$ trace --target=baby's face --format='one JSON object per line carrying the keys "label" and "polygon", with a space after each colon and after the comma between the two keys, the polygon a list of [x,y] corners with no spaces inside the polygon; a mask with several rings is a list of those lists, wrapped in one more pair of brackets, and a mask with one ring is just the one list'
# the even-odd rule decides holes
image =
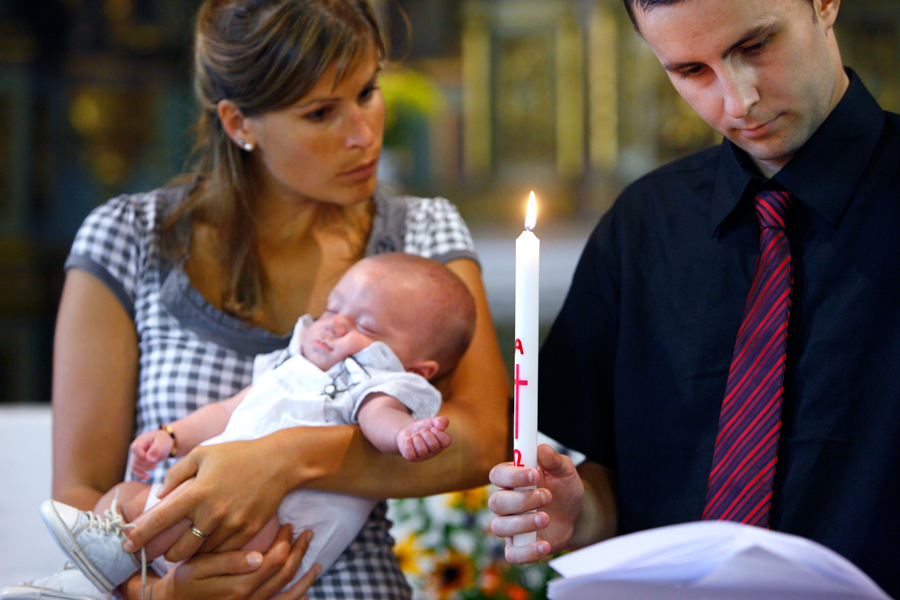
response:
{"label": "baby's face", "polygon": [[415,321],[394,294],[388,291],[383,269],[359,265],[354,267],[342,278],[329,295],[325,312],[306,330],[301,346],[303,355],[320,369],[325,370],[365,348],[375,341],[381,341],[388,345],[406,367],[419,357],[414,354],[418,349],[415,343]]}

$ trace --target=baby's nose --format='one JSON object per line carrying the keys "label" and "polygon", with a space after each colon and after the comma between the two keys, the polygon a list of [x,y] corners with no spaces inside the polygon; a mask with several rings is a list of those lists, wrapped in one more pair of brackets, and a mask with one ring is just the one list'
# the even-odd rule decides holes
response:
{"label": "baby's nose", "polygon": [[340,315],[333,315],[329,321],[329,327],[335,336],[344,336],[350,328],[349,320]]}

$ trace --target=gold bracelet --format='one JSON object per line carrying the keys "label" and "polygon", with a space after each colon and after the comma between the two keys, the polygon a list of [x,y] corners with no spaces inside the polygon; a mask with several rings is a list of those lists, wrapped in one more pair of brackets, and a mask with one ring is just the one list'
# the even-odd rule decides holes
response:
{"label": "gold bracelet", "polygon": [[172,439],[173,444],[172,448],[170,452],[170,457],[176,457],[177,453],[177,441],[174,430],[170,424],[162,424],[159,429],[166,431]]}

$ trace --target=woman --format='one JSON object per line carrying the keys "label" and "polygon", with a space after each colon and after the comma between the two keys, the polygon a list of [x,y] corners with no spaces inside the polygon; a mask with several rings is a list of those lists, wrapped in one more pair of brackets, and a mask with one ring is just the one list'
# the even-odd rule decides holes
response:
{"label": "woman", "polygon": [[[292,547],[286,530],[266,556],[235,551],[267,521],[288,491],[304,487],[377,498],[419,496],[484,484],[490,467],[505,455],[507,383],[468,231],[453,206],[443,199],[384,199],[374,193],[384,120],[384,103],[376,81],[386,52],[369,0],[206,0],[198,15],[195,46],[196,88],[201,103],[199,161],[194,173],[170,188],[113,199],[87,218],[73,245],[57,323],[53,375],[54,499],[86,509],[126,474],[127,447],[135,433],[158,428],[204,404],[229,397],[249,383],[253,355],[283,347],[299,315],[322,313],[327,292],[350,266],[364,255],[396,249],[442,260],[466,282],[476,299],[478,322],[473,343],[457,369],[438,384],[446,400],[440,413],[449,417],[455,441],[440,457],[417,465],[377,452],[354,426],[289,429],[256,441],[202,447],[184,458],[166,475],[166,490],[192,475],[197,482],[153,523],[131,533],[138,547],[168,523],[188,517],[197,532],[185,534],[167,557],[176,561],[203,552],[147,586],[154,600],[181,598],[270,598],[293,576],[303,552],[302,535]],[[410,593],[392,553],[382,501],[352,545],[308,592],[311,598],[404,598]],[[127,599],[141,596],[138,577],[122,586]],[[305,580],[277,597],[298,598],[306,591]],[[168,463],[152,475],[159,482]]]}

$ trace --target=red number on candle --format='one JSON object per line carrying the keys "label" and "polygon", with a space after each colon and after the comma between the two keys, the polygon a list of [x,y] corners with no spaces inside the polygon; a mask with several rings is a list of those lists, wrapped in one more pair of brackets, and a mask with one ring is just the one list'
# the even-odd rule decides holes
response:
{"label": "red number on candle", "polygon": [[521,451],[515,448],[514,453],[514,466],[521,467],[523,467]]}

